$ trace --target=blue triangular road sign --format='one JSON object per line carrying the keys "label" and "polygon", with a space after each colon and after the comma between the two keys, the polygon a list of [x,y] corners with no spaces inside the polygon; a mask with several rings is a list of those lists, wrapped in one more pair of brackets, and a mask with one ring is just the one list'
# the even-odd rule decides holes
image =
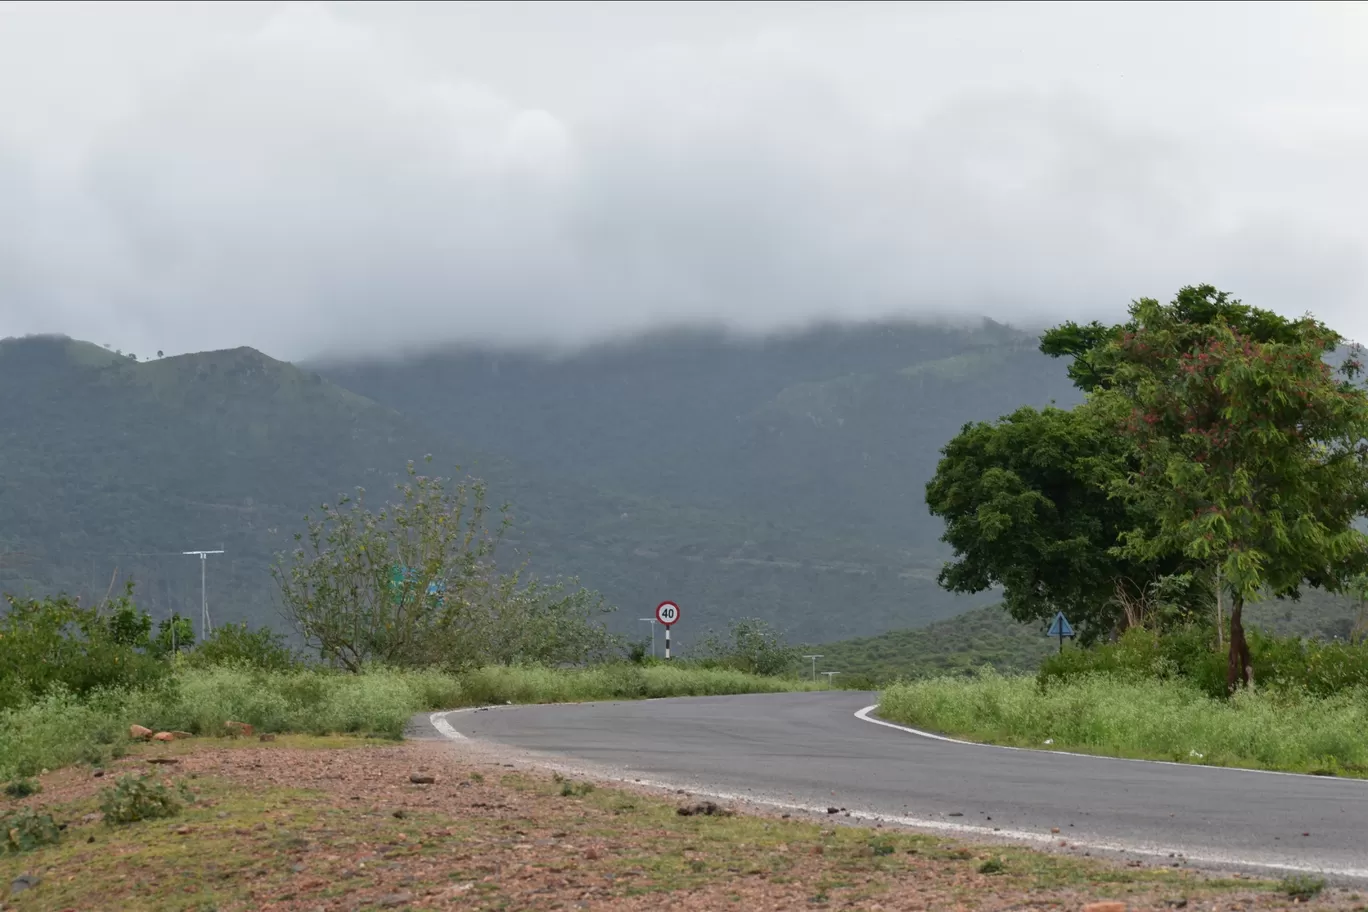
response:
{"label": "blue triangular road sign", "polygon": [[1070,624],[1061,611],[1056,615],[1049,628],[1046,635],[1050,637],[1067,637],[1072,638],[1075,634]]}

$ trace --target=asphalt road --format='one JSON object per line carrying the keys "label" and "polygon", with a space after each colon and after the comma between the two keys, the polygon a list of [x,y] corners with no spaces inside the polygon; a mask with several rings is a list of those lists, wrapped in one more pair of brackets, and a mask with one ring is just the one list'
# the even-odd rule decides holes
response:
{"label": "asphalt road", "polygon": [[[855,712],[876,702],[874,693],[832,692],[503,707],[438,715],[438,728],[449,726],[447,737],[467,737],[582,762],[622,778],[824,813],[829,806],[847,809],[854,817],[933,828],[964,838],[999,838],[1057,846],[1062,839],[1077,851],[1137,853],[1150,864],[1237,865],[1276,875],[1305,869],[1341,880],[1368,881],[1368,782],[1013,750],[936,740],[858,719]],[[437,735],[425,718],[419,727]]]}

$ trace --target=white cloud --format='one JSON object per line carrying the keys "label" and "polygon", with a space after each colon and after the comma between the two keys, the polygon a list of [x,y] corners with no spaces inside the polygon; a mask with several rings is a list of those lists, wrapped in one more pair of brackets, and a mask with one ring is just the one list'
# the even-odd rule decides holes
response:
{"label": "white cloud", "polygon": [[799,4],[270,5],[184,6],[0,7],[0,334],[58,330],[143,351],[252,344],[285,357],[456,339],[570,342],[681,321],[710,320],[758,330],[824,317],[966,309],[1004,319],[1116,316],[1132,296],[1170,294],[1185,282],[1212,281],[1254,302],[1294,313],[1310,308],[1336,325],[1367,338],[1363,159],[1368,93],[1365,17],[1355,7],[1269,4],[1228,11],[1220,5]]}

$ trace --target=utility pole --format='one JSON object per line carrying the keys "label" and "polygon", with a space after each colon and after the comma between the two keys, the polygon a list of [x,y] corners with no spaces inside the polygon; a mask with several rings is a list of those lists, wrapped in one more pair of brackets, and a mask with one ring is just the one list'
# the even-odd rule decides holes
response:
{"label": "utility pole", "polygon": [[659,622],[653,617],[648,618],[641,618],[640,621],[650,623],[651,639],[652,657],[656,657],[655,625]]}
{"label": "utility pole", "polygon": [[182,555],[197,555],[201,561],[201,607],[202,611],[201,622],[201,642],[206,640],[211,630],[210,619],[207,601],[206,574],[207,556],[211,554],[223,554],[225,550],[214,550],[184,551]]}
{"label": "utility pole", "polygon": [[822,655],[804,655],[803,657],[811,660],[812,664],[812,679],[815,683],[816,670],[815,672],[815,664],[816,660],[822,658]]}
{"label": "utility pole", "polygon": [[828,677],[828,688],[830,689],[833,685],[833,680],[834,676],[839,675],[841,672],[826,671],[826,672],[821,673]]}

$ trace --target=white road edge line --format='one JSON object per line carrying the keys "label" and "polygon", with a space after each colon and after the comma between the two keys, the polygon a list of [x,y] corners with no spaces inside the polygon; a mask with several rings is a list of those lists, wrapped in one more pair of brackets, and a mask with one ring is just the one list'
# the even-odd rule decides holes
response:
{"label": "white road edge line", "polygon": [[[895,815],[849,808],[851,818],[893,824],[919,830],[1053,846],[1064,840],[1060,835],[947,822],[934,819]],[[1342,869],[1285,863],[1247,861],[1234,858],[1194,854],[1184,849],[1181,859],[1188,865],[1230,866],[1291,873],[1314,874],[1368,881],[1368,869],[1347,868]],[[827,808],[693,787],[687,790],[722,801],[756,805],[780,810],[826,816]],[[1178,850],[1167,848],[1155,849],[1115,843],[1068,839],[1069,846],[1097,851],[1167,859]],[[470,740],[447,721],[446,716],[475,711],[478,707],[430,713],[429,721],[440,734],[452,742]],[[941,741],[985,747],[996,747],[957,740],[870,718],[867,714],[878,708],[875,704],[854,713],[861,720]],[[666,791],[679,791],[681,784],[595,772],[616,781]],[[1117,759],[1078,754],[1093,759]],[[1023,748],[1000,748],[1008,750],[1031,750]],[[555,769],[556,764],[540,764]],[[1164,761],[1130,761],[1135,762],[1168,762]]]}
{"label": "white road edge line", "polygon": [[1368,780],[1323,776],[1301,773],[1240,767],[1229,767],[1172,761],[1116,757],[1058,750],[1000,745],[957,739],[874,718],[870,714],[879,708],[877,704],[855,711],[854,716],[863,721],[897,730],[920,737],[954,744],[987,749],[1076,757],[1102,762],[1117,762],[1173,766],[1188,769],[1248,773],[1276,776],[1305,778],[1321,781],[1331,780],[1340,783],[1355,783],[1357,787],[1368,787]]}

